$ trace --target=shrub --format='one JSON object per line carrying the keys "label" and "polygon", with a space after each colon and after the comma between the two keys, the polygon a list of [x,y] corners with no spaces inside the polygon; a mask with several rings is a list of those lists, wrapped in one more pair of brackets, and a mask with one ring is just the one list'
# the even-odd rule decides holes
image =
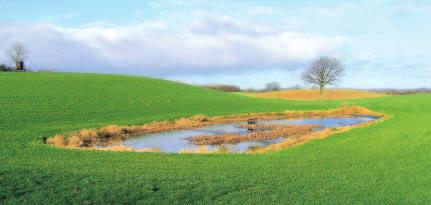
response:
{"label": "shrub", "polygon": [[209,89],[221,91],[228,92],[239,92],[241,91],[240,87],[233,85],[204,85],[206,86],[202,86]]}
{"label": "shrub", "polygon": [[269,82],[271,83],[267,83],[265,86],[265,89],[263,90],[268,91],[277,91],[281,90],[281,87],[279,83],[277,82]]}
{"label": "shrub", "polygon": [[4,64],[1,64],[0,67],[0,71],[4,72],[8,72],[13,71],[13,68],[10,67]]}

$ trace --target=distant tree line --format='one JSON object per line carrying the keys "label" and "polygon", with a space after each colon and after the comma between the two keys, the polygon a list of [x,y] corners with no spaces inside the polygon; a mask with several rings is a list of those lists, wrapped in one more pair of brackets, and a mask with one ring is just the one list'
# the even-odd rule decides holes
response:
{"label": "distant tree line", "polygon": [[220,84],[216,85],[205,85],[201,87],[203,87],[214,90],[222,91],[227,92],[240,92],[241,90],[239,86],[231,85],[225,85]]}
{"label": "distant tree line", "polygon": [[279,83],[277,82],[270,82],[265,85],[265,89],[263,90],[268,91],[278,91],[282,89]]}
{"label": "distant tree line", "polygon": [[[344,69],[338,59],[324,56],[322,56],[311,63],[310,67],[305,70],[302,75],[302,78],[305,83],[318,88],[320,91],[320,98],[323,98],[325,88],[329,85],[336,85],[341,79],[344,73]],[[241,90],[240,87],[233,85],[221,85],[205,86],[206,88],[217,90],[229,92],[237,92],[241,91],[252,92],[267,92],[283,90],[279,82],[269,82],[265,84],[264,89],[259,90],[255,89],[251,89]],[[294,89],[299,89],[301,86],[295,86]]]}
{"label": "distant tree line", "polygon": [[279,83],[277,82],[271,82],[266,84],[265,83],[265,87],[261,89],[251,88],[242,89],[238,86],[234,85],[223,84],[213,85],[205,85],[201,86],[209,89],[227,92],[266,92],[284,90],[296,90],[304,88],[299,85],[297,85],[285,88],[281,87]]}
{"label": "distant tree line", "polygon": [[424,88],[406,89],[398,89],[387,88],[383,89],[368,89],[367,91],[371,92],[388,94],[393,95],[401,95],[414,94],[427,93],[431,93],[431,88]]}
{"label": "distant tree line", "polygon": [[3,72],[10,72],[15,70],[16,69],[5,64],[0,64],[0,71]]}

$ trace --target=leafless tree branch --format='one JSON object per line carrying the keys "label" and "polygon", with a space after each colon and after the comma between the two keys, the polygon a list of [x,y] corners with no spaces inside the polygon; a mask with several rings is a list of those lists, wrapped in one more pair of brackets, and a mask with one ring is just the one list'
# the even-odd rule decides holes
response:
{"label": "leafless tree branch", "polygon": [[327,85],[335,85],[341,78],[344,72],[344,69],[336,58],[332,58],[324,56],[314,61],[310,67],[303,72],[302,78],[306,83],[314,85],[320,87],[320,95],[322,96],[324,89]]}
{"label": "leafless tree branch", "polygon": [[20,62],[22,62],[28,58],[28,54],[29,52],[21,43],[15,42],[11,47],[11,48],[6,51],[6,54],[12,62],[16,65]]}

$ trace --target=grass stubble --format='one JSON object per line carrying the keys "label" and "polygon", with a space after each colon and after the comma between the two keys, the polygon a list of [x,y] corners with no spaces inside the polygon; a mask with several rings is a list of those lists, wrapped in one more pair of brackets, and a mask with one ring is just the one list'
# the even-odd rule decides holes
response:
{"label": "grass stubble", "polygon": [[[244,93],[244,95],[256,97],[261,98],[286,99],[291,100],[320,100],[320,91],[315,89],[308,90],[306,89],[300,89],[298,90],[286,90],[265,92],[251,93]],[[376,93],[358,90],[348,89],[328,89],[324,91],[323,99],[328,100],[352,99],[356,99],[375,98],[389,96],[385,94]]]}

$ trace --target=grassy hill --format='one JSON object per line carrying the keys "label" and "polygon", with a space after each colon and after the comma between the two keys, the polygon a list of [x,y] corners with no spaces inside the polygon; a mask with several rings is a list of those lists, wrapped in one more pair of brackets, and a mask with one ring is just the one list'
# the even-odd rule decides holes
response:
{"label": "grassy hill", "polygon": [[[0,73],[0,204],[59,203],[153,203],[160,204],[183,203],[242,203],[329,203],[333,204],[360,203],[423,204],[431,200],[430,148],[431,95],[392,96],[383,98],[362,99],[345,101],[292,101],[254,98],[204,89],[167,81],[138,77],[110,75],[52,73]],[[198,114],[219,115],[243,112],[324,109],[333,108],[342,104],[352,104],[361,105],[393,116],[387,121],[278,152],[258,155],[219,154],[219,155],[135,153],[71,150],[50,147],[40,143],[39,137],[84,128],[89,128],[112,124],[140,124],[155,120],[162,120]]]}
{"label": "grassy hill", "polygon": [[[247,95],[262,98],[282,99],[297,100],[320,100],[320,91],[315,89],[308,90],[304,89],[305,90],[287,90],[277,91],[258,93],[244,93]],[[327,89],[324,93],[323,99],[330,100],[339,99],[337,100],[344,99],[353,99],[368,98],[383,97],[388,95],[358,90],[346,89]]]}

